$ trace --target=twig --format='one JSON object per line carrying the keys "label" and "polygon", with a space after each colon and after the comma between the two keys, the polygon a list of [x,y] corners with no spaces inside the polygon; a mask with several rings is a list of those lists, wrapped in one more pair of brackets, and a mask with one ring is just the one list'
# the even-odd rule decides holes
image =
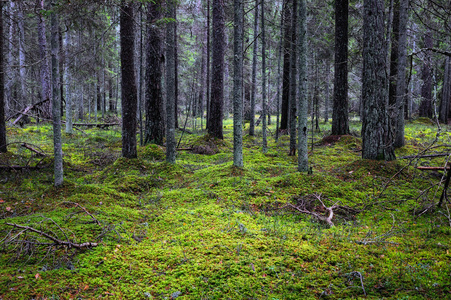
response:
{"label": "twig", "polygon": [[302,213],[314,216],[315,217],[319,220],[326,223],[333,228],[334,224],[332,221],[332,219],[334,215],[333,209],[338,208],[339,206],[335,204],[334,205],[330,207],[326,207],[324,203],[322,201],[320,197],[320,195],[315,195],[315,196],[320,202],[325,210],[329,212],[329,214],[327,217],[315,212],[304,209],[294,205],[290,203],[287,203],[286,206],[290,207]]}
{"label": "twig", "polygon": [[69,241],[63,241],[56,238],[42,231],[36,229],[32,227],[20,225],[13,223],[6,223],[6,226],[7,225],[22,229],[37,233],[38,234],[54,242],[54,244],[59,245],[68,246],[66,247],[73,248],[82,249],[90,247],[95,247],[99,244],[95,243],[89,242],[79,244],[77,243],[73,243]]}
{"label": "twig", "polygon": [[348,280],[350,280],[350,277],[359,277],[361,284],[361,286],[365,296],[367,295],[363,284],[363,276],[360,272],[356,271],[354,271],[352,272],[344,275],[348,277]]}
{"label": "twig", "polygon": [[40,151],[39,151],[34,148],[29,144],[25,143],[22,143],[21,146],[35,153],[40,156],[46,156],[48,155],[44,153]]}
{"label": "twig", "polygon": [[92,214],[87,211],[84,207],[77,203],[69,201],[64,201],[66,202],[62,202],[62,204],[71,204],[76,206],[74,207],[78,207],[83,210],[86,214],[90,216],[96,224],[100,226],[102,225]]}

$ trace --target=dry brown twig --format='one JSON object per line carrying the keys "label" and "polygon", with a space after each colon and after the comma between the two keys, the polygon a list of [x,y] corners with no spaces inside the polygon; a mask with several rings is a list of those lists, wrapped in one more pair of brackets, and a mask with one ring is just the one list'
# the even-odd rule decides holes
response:
{"label": "dry brown twig", "polygon": [[313,216],[318,219],[318,220],[326,223],[333,228],[334,224],[332,220],[334,216],[334,209],[338,208],[340,206],[336,203],[328,208],[321,199],[321,195],[314,194],[315,198],[321,203],[323,209],[324,209],[328,212],[328,216],[325,216],[312,210],[308,210],[305,206],[304,204],[301,208],[301,206],[296,206],[290,203],[287,203],[284,207],[288,206],[289,207],[294,209],[301,213]]}
{"label": "dry brown twig", "polygon": [[75,205],[75,207],[78,207],[83,210],[86,214],[90,216],[97,225],[102,226],[102,224],[90,213],[82,206],[78,203],[69,201],[64,201],[66,202],[62,202],[62,204],[68,204]]}

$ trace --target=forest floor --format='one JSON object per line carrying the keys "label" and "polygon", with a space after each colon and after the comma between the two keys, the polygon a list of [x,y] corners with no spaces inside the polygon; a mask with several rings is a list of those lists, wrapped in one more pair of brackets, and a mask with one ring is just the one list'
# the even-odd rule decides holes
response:
{"label": "forest floor", "polygon": [[[330,125],[321,123],[321,132],[315,132],[309,159],[312,175],[296,172],[297,158],[288,156],[289,136],[281,136],[277,144],[271,136],[268,153],[262,154],[261,132],[244,138],[244,169],[232,167],[232,121],[224,122],[225,140],[219,142],[205,138],[205,132],[183,133],[175,166],[164,163],[164,149],[154,145],[138,147],[138,159],[129,160],[121,158],[121,128],[84,128],[71,135],[63,134],[64,170],[65,178],[63,188],[53,188],[52,129],[50,125],[29,125],[24,128],[8,127],[9,152],[0,156],[0,291],[0,299],[176,299],[335,299],[356,298],[379,299],[445,299],[451,297],[451,205],[447,201],[440,209],[436,205],[443,190],[443,168],[449,156],[397,160],[392,162],[361,160],[360,123],[351,121],[352,136],[328,137]],[[406,123],[406,146],[396,151],[397,157],[427,154],[450,153],[451,137],[449,128],[443,127],[437,139],[437,126],[425,119]],[[320,219],[329,215],[328,207],[334,207],[333,227]],[[442,167],[442,170],[418,170],[417,166]],[[30,166],[35,168],[9,170],[4,166]],[[177,141],[183,132],[177,131]]]}

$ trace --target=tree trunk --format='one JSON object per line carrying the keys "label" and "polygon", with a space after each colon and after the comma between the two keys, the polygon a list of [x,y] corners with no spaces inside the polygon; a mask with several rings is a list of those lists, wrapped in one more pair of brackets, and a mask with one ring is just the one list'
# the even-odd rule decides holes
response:
{"label": "tree trunk", "polygon": [[257,61],[258,43],[258,38],[257,40],[258,32],[258,12],[259,0],[255,0],[254,23],[254,29],[253,40],[254,46],[253,50],[252,67],[251,97],[250,106],[250,120],[249,135],[254,137],[255,129],[255,108],[256,86]]}
{"label": "tree trunk", "polygon": [[442,98],[440,104],[440,122],[447,124],[448,123],[450,106],[451,96],[451,60],[449,56],[445,58],[444,78],[442,92]]}
{"label": "tree trunk", "polygon": [[329,60],[326,60],[325,65],[325,111],[324,115],[325,123],[328,123],[329,119],[329,108],[330,82],[330,65]]}
{"label": "tree trunk", "polygon": [[[280,39],[279,42],[278,50],[278,54],[277,61],[278,59],[277,70],[277,79],[276,106],[276,112],[277,116],[276,117],[276,126],[275,141],[277,142],[279,137],[280,119],[280,82],[282,53],[283,43],[282,39]],[[284,20],[281,17],[280,36],[284,35],[283,34]]]}
{"label": "tree trunk", "polygon": [[147,3],[147,42],[146,49],[147,53],[146,64],[146,105],[145,144],[150,143],[154,143],[159,145],[163,145],[165,127],[164,118],[164,104],[162,96],[162,56],[163,58],[162,47],[161,32],[158,23],[162,16],[161,13],[161,2],[159,1]]}
{"label": "tree trunk", "polygon": [[[38,34],[39,50],[39,54],[41,62],[40,70],[41,92],[41,101],[48,99],[51,99],[50,78],[50,73],[48,61],[47,56],[46,28],[43,16],[39,14],[38,17]],[[41,116],[46,119],[50,119],[51,115],[51,110],[50,101],[42,107]],[[37,0],[37,5],[39,9],[44,10],[44,0]]]}
{"label": "tree trunk", "polygon": [[267,73],[266,68],[267,70],[266,63],[266,48],[265,25],[265,14],[264,16],[265,9],[264,4],[264,0],[261,0],[262,4],[261,13],[261,24],[262,30],[261,34],[262,52],[262,149],[263,153],[267,153],[268,148],[267,143],[267,116],[268,112],[267,105],[267,90],[266,83]]}
{"label": "tree trunk", "polygon": [[175,96],[176,92],[175,85],[175,43],[176,45],[175,36],[175,20],[176,0],[168,0],[167,5],[167,17],[173,20],[167,23],[166,32],[166,78],[165,82],[166,86],[166,134],[166,162],[174,164],[176,160],[175,122]]}
{"label": "tree trunk", "polygon": [[0,4],[0,62],[0,152],[5,153],[7,152],[6,128],[5,115],[5,110],[4,75],[4,55],[3,51],[4,47],[3,30],[3,6],[4,2],[2,1]]}
{"label": "tree trunk", "polygon": [[293,157],[296,153],[296,111],[297,105],[296,101],[297,91],[297,82],[298,78],[297,65],[297,45],[296,47],[297,39],[297,19],[298,15],[297,10],[297,5],[299,0],[293,0],[292,15],[291,22],[291,60],[290,64],[291,68],[290,83],[290,97],[289,101],[290,107],[290,112],[289,116],[290,124],[290,146],[289,155]]}
{"label": "tree trunk", "polygon": [[26,71],[25,62],[26,64],[25,55],[25,31],[24,26],[23,5],[21,1],[18,1],[19,6],[18,15],[19,42],[19,61],[20,69],[19,69],[21,88],[21,100],[22,98],[25,104],[27,103],[26,88]]}
{"label": "tree trunk", "polygon": [[233,155],[234,159],[233,165],[240,168],[244,167],[243,158],[242,126],[243,116],[243,103],[242,99],[243,75],[243,22],[244,15],[243,0],[234,0],[234,66],[233,89],[233,105],[234,151]]}
{"label": "tree trunk", "polygon": [[364,0],[363,51],[362,101],[363,107],[362,138],[362,157],[365,159],[390,160],[395,159],[393,144],[390,139],[389,122],[388,115],[386,110],[388,104],[386,62],[386,52],[384,36],[384,4],[383,0]]}
{"label": "tree trunk", "polygon": [[61,109],[60,111],[61,104],[59,84],[58,69],[59,65],[58,60],[59,47],[58,40],[58,19],[54,10],[56,6],[52,6],[53,10],[51,13],[51,54],[52,76],[52,108],[54,143],[54,184],[56,188],[63,184],[63,154],[62,150],[61,127]]}
{"label": "tree trunk", "polygon": [[[419,109],[419,116],[422,117],[432,118],[433,113],[432,102],[432,76],[433,78],[432,69],[432,56],[430,50],[425,51],[425,56],[423,60],[422,77],[423,84],[421,88],[421,94],[422,100]],[[427,32],[424,38],[424,48],[433,48],[432,32]]]}
{"label": "tree trunk", "polygon": [[136,139],[137,119],[137,92],[134,67],[134,29],[133,8],[131,3],[122,0],[121,4],[120,23],[120,33],[121,53],[120,51],[122,86],[121,92],[122,106],[122,156],[126,158],[137,158],[137,143]]}
{"label": "tree trunk", "polygon": [[348,62],[348,0],[335,0],[335,68],[333,104],[332,121],[332,135],[344,135],[349,134],[348,113],[348,72],[347,68]]}
{"label": "tree trunk", "polygon": [[308,141],[307,118],[308,103],[307,97],[308,93],[307,56],[308,52],[307,49],[308,45],[307,34],[307,7],[306,0],[300,0],[299,17],[299,36],[298,41],[299,63],[299,101],[298,124],[298,172],[304,172],[308,171]]}
{"label": "tree trunk", "polygon": [[206,45],[207,43],[206,52],[207,52],[206,59],[206,69],[207,67],[206,74],[206,126],[207,131],[210,125],[210,113],[211,91],[211,66],[210,62],[211,54],[211,45],[210,40],[211,42],[210,33],[210,0],[206,0],[207,2],[207,17],[206,40]]}
{"label": "tree trunk", "polygon": [[283,37],[283,48],[284,52],[283,63],[283,72],[282,95],[282,101],[281,116],[280,131],[287,131],[288,127],[289,109],[290,85],[290,77],[291,69],[290,65],[291,41],[291,19],[292,15],[290,3],[291,0],[284,0],[283,11],[284,32]]}
{"label": "tree trunk", "polygon": [[223,79],[224,77],[224,31],[225,27],[224,18],[224,4],[223,0],[213,0],[213,20],[212,63],[213,68],[212,73],[211,100],[210,111],[210,123],[208,131],[211,136],[219,139],[223,139],[223,107],[224,85]]}
{"label": "tree trunk", "polygon": [[393,17],[391,37],[391,44],[390,65],[389,88],[389,103],[390,107],[395,107],[396,103],[396,96],[397,74],[399,41],[400,33],[399,29],[400,21],[400,0],[393,0]]}
{"label": "tree trunk", "polygon": [[65,78],[66,98],[65,96],[66,104],[66,133],[71,134],[73,133],[72,120],[73,116],[72,115],[72,105],[71,84],[72,84],[71,80],[71,76],[69,66],[69,59],[68,61],[69,53],[69,48],[71,47],[70,43],[70,34],[68,29],[65,34],[65,70],[65,74],[66,80]]}
{"label": "tree trunk", "polygon": [[396,109],[395,128],[394,146],[396,149],[405,145],[404,130],[405,125],[404,122],[404,108],[407,101],[407,82],[406,78],[407,56],[407,32],[408,12],[409,0],[400,0],[399,15],[399,24],[398,29],[399,33],[397,49],[397,66],[396,95]]}

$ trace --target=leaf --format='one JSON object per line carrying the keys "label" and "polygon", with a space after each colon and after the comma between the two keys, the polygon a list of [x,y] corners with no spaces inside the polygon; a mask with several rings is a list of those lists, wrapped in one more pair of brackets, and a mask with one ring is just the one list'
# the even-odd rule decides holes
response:
{"label": "leaf", "polygon": [[37,280],[42,279],[39,273],[37,273],[36,272],[35,277]]}
{"label": "leaf", "polygon": [[9,207],[6,207],[6,211],[8,211],[8,212],[12,210],[11,207],[7,206]]}
{"label": "leaf", "polygon": [[5,201],[2,199],[0,199],[0,203],[4,203]]}
{"label": "leaf", "polygon": [[89,285],[85,285],[83,289],[84,290],[86,291],[89,287]]}

